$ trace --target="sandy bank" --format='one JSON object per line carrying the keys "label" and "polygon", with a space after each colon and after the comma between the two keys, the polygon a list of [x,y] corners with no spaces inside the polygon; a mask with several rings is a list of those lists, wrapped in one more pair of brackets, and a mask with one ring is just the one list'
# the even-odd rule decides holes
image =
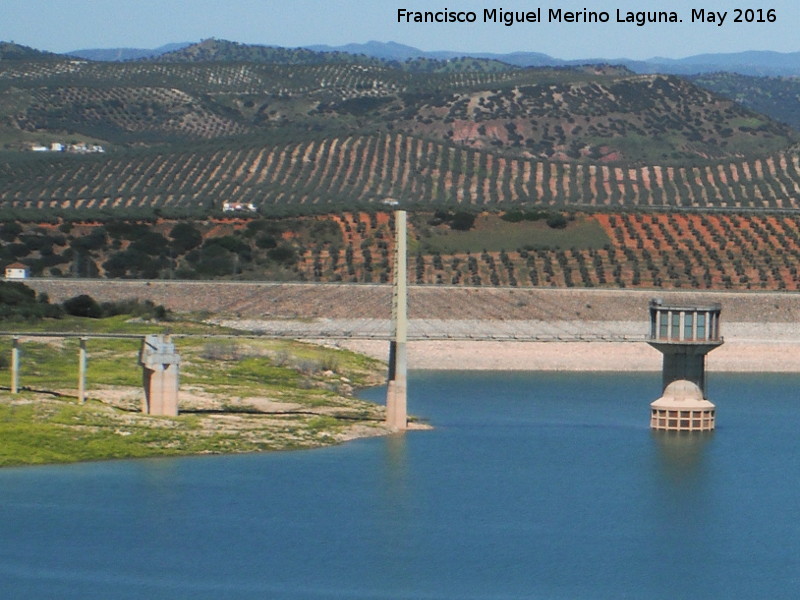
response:
{"label": "sandy bank", "polygon": [[[409,368],[425,370],[520,370],[543,371],[661,371],[661,354],[644,343],[626,343],[518,342],[426,341],[422,342],[408,342]],[[792,342],[758,343],[750,342],[728,342],[708,355],[707,367],[710,372],[800,372],[800,343]],[[386,342],[350,340],[338,342],[338,346],[386,360],[388,351]]]}

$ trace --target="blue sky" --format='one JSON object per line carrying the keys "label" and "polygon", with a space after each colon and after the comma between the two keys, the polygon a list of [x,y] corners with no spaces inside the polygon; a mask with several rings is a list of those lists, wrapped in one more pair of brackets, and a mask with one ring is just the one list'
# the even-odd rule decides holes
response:
{"label": "blue sky", "polygon": [[[749,6],[775,9],[775,23],[734,24],[733,8],[748,6],[742,2],[707,1],[619,0],[608,2],[586,0],[582,3],[521,1],[375,0],[371,1],[337,0],[0,0],[0,40],[15,42],[45,50],[61,52],[85,48],[131,47],[152,48],[171,42],[197,41],[211,37],[243,42],[293,47],[317,44],[339,45],[352,42],[393,41],[428,50],[480,51],[493,52],[534,51],[565,59],[605,57],[643,59],[658,56],[677,58],[709,52],[734,52],[748,50],[800,51],[800,4],[793,0],[772,0],[769,5],[752,2]],[[549,8],[568,8],[610,12],[612,23],[568,24],[546,23],[505,25],[480,22],[473,24],[397,24],[397,9],[420,10],[475,10],[481,18],[483,9],[534,10],[540,6],[545,19]],[[685,22],[678,24],[655,24],[642,27],[615,23],[616,11],[675,10]],[[690,22],[692,9],[729,13],[724,25]]]}

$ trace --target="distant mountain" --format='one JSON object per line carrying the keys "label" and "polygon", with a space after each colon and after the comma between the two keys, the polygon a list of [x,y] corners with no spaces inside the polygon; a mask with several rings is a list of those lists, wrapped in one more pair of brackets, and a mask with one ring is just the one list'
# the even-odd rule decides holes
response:
{"label": "distant mountain", "polygon": [[371,41],[366,43],[360,44],[353,43],[335,47],[327,45],[319,45],[307,46],[306,49],[316,52],[332,53],[341,52],[352,54],[361,54],[385,60],[405,61],[405,60],[421,58],[433,58],[434,52],[425,52],[412,47],[394,42],[384,42]]}
{"label": "distant mountain", "polygon": [[404,61],[418,59],[449,60],[466,57],[500,61],[513,66],[529,67],[558,66],[567,65],[568,61],[557,59],[542,53],[530,52],[518,52],[507,54],[476,52],[469,53],[452,51],[423,51],[413,47],[393,42],[384,42],[371,41],[363,44],[351,44],[335,47],[324,45],[309,46],[306,48],[319,52],[344,52],[354,54],[359,54],[391,61]]}
{"label": "distant mountain", "polygon": [[164,45],[154,49],[124,48],[96,49],[83,49],[66,53],[69,55],[89,60],[100,61],[123,61],[157,57],[163,54],[181,49],[191,45],[191,42],[173,43]]}
{"label": "distant mountain", "polygon": [[722,71],[755,76],[800,76],[800,52],[786,53],[767,51],[755,51],[721,54],[702,54],[680,59],[657,57],[645,60],[635,60],[624,58],[611,59],[598,57],[573,60],[562,60],[539,52],[518,52],[503,54],[479,52],[426,51],[393,42],[371,41],[363,44],[351,44],[336,47],[320,45],[309,46],[308,49],[320,52],[344,52],[360,54],[385,60],[395,60],[400,61],[423,58],[441,60],[448,60],[460,57],[469,57],[495,60],[519,67],[570,66],[592,64],[614,64],[624,66],[637,73],[690,75]]}
{"label": "distant mountain", "polygon": [[380,64],[379,60],[364,57],[360,60],[350,54],[337,51],[332,51],[328,53],[318,52],[304,48],[288,48],[273,46],[244,44],[232,41],[210,38],[197,43],[191,44],[179,49],[163,54],[156,58],[160,62],[250,62],[280,64],[322,64],[334,62],[366,62],[372,64]]}
{"label": "distant mountain", "polygon": [[[96,61],[157,60],[164,62],[265,62],[281,64],[322,64],[336,62],[359,62],[367,64],[394,63],[410,70],[447,71],[441,65],[433,69],[426,61],[450,62],[464,59],[476,59],[518,67],[548,67],[577,66],[597,64],[623,66],[638,74],[656,74],[695,75],[719,72],[727,72],[750,76],[800,76],[800,52],[784,53],[769,51],[752,51],[733,53],[701,54],[679,59],[659,57],[643,60],[620,58],[589,57],[575,60],[564,60],[539,52],[492,53],[487,52],[427,51],[399,43],[371,41],[364,43],[353,43],[340,46],[318,45],[294,48],[242,43],[211,38],[197,43],[170,44],[154,49],[119,48],[113,49],[87,49],[72,51],[68,55]],[[0,59],[25,58],[47,58],[53,55],[13,44],[1,43],[14,48],[4,53],[0,45]],[[481,70],[497,70],[496,66],[484,66]]]}
{"label": "distant mountain", "polygon": [[646,61],[635,63],[631,61],[628,65],[633,71],[652,73],[656,72],[683,75],[691,75],[721,71],[754,76],[800,76],[800,52],[784,53],[769,51],[749,51],[745,52],[720,54],[700,54],[681,59],[655,58]]}

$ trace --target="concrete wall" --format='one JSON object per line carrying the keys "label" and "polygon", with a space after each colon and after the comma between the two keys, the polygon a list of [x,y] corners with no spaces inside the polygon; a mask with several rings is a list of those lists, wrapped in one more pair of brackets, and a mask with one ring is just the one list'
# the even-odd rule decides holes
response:
{"label": "concrete wall", "polygon": [[[454,319],[572,320],[603,321],[648,321],[648,304],[651,298],[662,298],[665,303],[704,304],[718,302],[722,304],[722,336],[726,335],[725,323],[750,322],[800,323],[800,295],[788,293],[664,292],[657,290],[627,290],[515,288],[473,288],[442,286],[410,287],[409,318]],[[148,299],[176,311],[202,311],[251,318],[390,318],[391,290],[390,285],[324,284],[284,284],[245,282],[193,282],[69,279],[35,279],[27,279],[25,284],[40,292],[46,292],[53,302],[86,293],[99,301],[120,300],[129,298]]]}

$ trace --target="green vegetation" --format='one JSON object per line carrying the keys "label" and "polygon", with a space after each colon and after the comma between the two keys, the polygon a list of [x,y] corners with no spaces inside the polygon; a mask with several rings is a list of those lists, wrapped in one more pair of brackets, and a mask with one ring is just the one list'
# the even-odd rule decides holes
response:
{"label": "green vegetation", "polygon": [[[379,362],[348,352],[293,342],[262,339],[198,338],[180,337],[175,340],[182,359],[180,411],[179,417],[152,417],[141,414],[141,371],[136,365],[140,342],[135,340],[91,338],[88,342],[88,403],[77,404],[77,339],[21,340],[22,359],[20,379],[25,390],[16,396],[0,390],[0,466],[204,453],[243,452],[313,447],[349,439],[355,426],[376,435],[383,432],[380,407],[351,397],[354,387],[374,384],[382,379],[383,367]],[[83,332],[120,329],[120,316],[109,321],[93,319],[64,319]],[[0,338],[0,356],[10,354],[10,340]],[[173,322],[173,331],[192,331],[196,328]],[[138,326],[141,333],[155,328],[128,322],[125,330]],[[0,376],[8,381],[8,367],[0,362]]]}
{"label": "green vegetation", "polygon": [[563,220],[565,227],[560,227],[561,221],[553,218],[553,226],[549,225],[546,220],[509,222],[495,215],[482,215],[476,219],[475,228],[470,231],[456,231],[437,228],[423,229],[420,234],[419,251],[427,254],[440,253],[444,254],[492,252],[522,248],[530,250],[545,248],[564,249],[568,248],[595,249],[601,248],[609,244],[610,240],[600,225],[594,220],[579,218],[571,221]]}
{"label": "green vegetation", "polygon": [[[360,56],[253,46],[211,39],[152,60],[117,62],[73,61],[12,45],[0,45],[0,111],[0,263],[23,262],[34,276],[160,279],[251,279],[360,282],[387,282],[390,277],[392,232],[376,208],[395,204],[416,214],[417,238],[412,240],[416,282],[485,285],[660,285],[669,280],[693,287],[769,286],[793,290],[796,268],[791,225],[782,233],[790,247],[770,233],[755,255],[736,258],[732,273],[721,268],[722,258],[701,272],[693,266],[702,243],[675,247],[676,257],[653,257],[662,241],[645,236],[624,247],[641,232],[600,225],[595,216],[569,221],[562,215],[576,213],[635,215],[642,211],[744,211],[771,214],[800,209],[800,163],[797,133],[781,123],[795,123],[797,81],[715,74],[692,78],[636,74],[616,66],[522,69],[489,60],[413,60],[401,63]],[[30,143],[102,143],[108,152],[95,154],[30,152]],[[85,301],[73,313],[112,314]],[[474,219],[481,211],[502,216],[508,222]],[[747,271],[748,260],[760,269]]]}
{"label": "green vegetation", "polygon": [[61,315],[61,308],[50,304],[46,297],[37,298],[35,292],[20,282],[0,281],[0,321],[32,321],[46,317],[57,318]]}
{"label": "green vegetation", "polygon": [[[777,121],[788,124],[796,130],[800,130],[800,106],[797,101],[800,91],[800,80],[796,77],[759,77],[742,75],[731,73],[711,73],[689,77],[695,84],[728,98],[733,99],[755,112],[768,115]],[[741,122],[735,122],[730,125],[746,131],[755,131],[763,124],[756,119],[746,119]]]}

